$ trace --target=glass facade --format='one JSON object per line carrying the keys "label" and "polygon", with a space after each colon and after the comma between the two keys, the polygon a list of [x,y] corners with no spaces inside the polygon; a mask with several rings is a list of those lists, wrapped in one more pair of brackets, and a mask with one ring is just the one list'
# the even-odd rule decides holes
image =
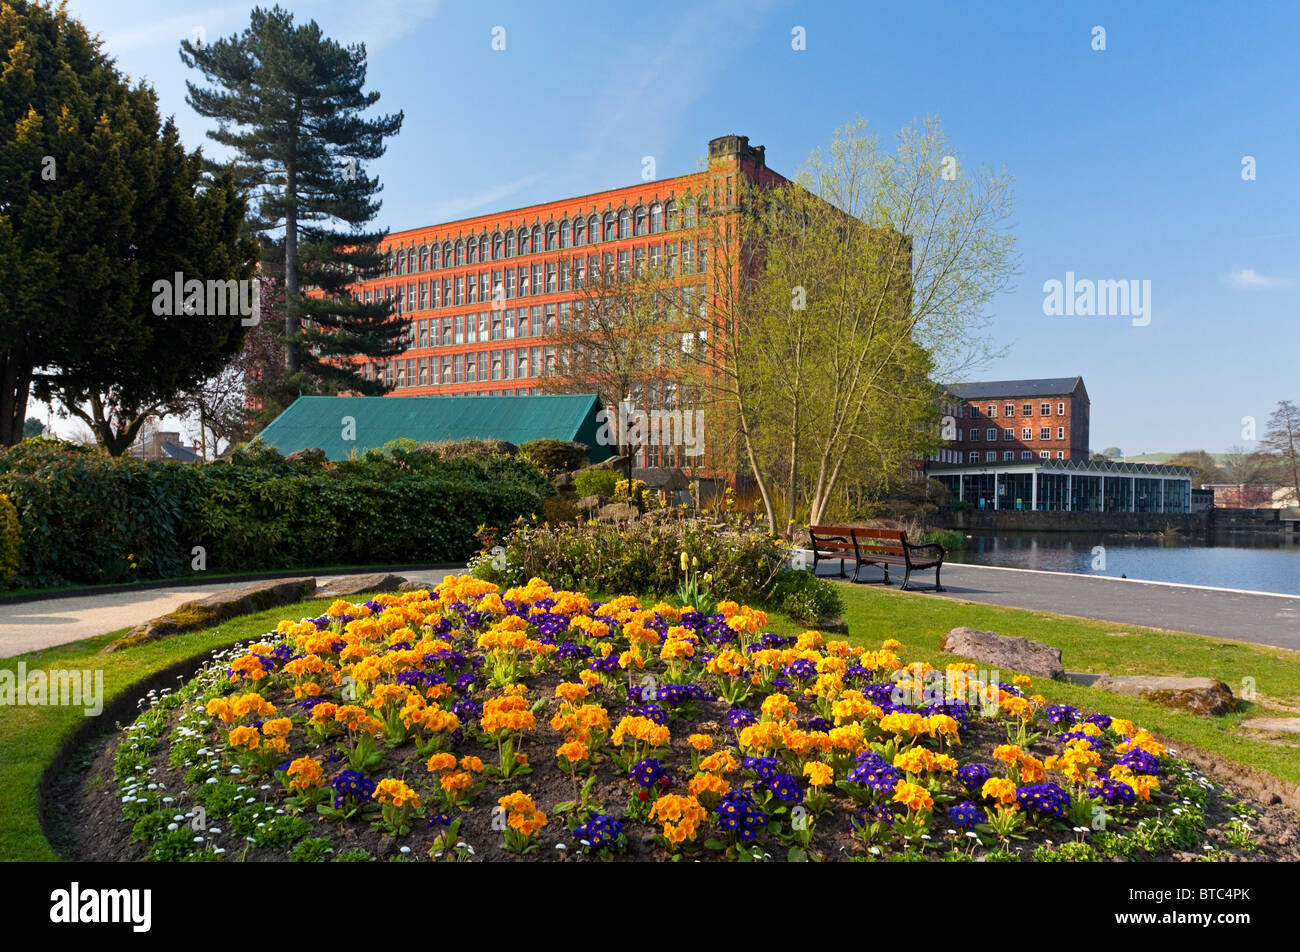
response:
{"label": "glass facade", "polygon": [[1067,492],[1069,480],[1065,474],[1038,474],[1037,501],[1037,509],[1045,511],[1059,511],[1067,508]]}
{"label": "glass facade", "polygon": [[[1011,509],[1047,511],[1177,513],[1190,512],[1190,477],[1167,474],[1159,477],[1076,471],[1072,466],[1068,472],[1049,468],[1032,471],[990,472],[933,472],[929,476],[945,486],[955,501],[960,500],[978,509]],[[1054,461],[1044,461],[1044,467],[1051,467]]]}

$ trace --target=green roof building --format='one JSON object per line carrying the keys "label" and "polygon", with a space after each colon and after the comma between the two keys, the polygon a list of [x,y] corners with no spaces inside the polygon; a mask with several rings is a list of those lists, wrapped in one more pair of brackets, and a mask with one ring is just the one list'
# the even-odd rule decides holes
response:
{"label": "green roof building", "polygon": [[320,448],[330,460],[342,460],[401,438],[425,443],[477,438],[507,441],[516,445],[543,438],[580,442],[589,446],[591,462],[599,462],[614,455],[614,447],[596,443],[602,403],[594,393],[518,396],[419,396],[391,397],[343,396],[301,396],[256,437],[284,455],[303,449]]}

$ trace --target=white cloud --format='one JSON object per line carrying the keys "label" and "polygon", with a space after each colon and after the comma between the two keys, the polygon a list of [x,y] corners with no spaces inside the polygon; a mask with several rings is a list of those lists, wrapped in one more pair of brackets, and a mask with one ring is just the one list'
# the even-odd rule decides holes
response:
{"label": "white cloud", "polygon": [[476,193],[433,203],[430,208],[433,222],[443,222],[465,217],[467,213],[492,205],[497,205],[510,196],[518,193],[534,184],[542,178],[539,172],[515,180],[486,188]]}
{"label": "white cloud", "polygon": [[1226,280],[1235,287],[1248,290],[1281,288],[1290,286],[1292,282],[1288,278],[1263,275],[1250,268],[1240,268],[1231,272]]}

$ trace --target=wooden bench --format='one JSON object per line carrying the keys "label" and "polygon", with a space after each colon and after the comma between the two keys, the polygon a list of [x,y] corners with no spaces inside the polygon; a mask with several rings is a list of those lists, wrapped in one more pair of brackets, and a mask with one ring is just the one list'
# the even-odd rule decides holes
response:
{"label": "wooden bench", "polygon": [[852,581],[860,583],[859,574],[862,565],[879,565],[884,571],[883,584],[890,585],[889,570],[890,565],[905,567],[905,576],[900,590],[908,590],[911,572],[934,568],[936,574],[935,591],[944,591],[940,583],[940,573],[946,550],[939,544],[920,544],[908,542],[905,531],[897,530],[834,526],[811,526],[809,530],[811,547],[813,552],[813,573],[820,561],[838,559],[840,563],[839,577],[847,578],[843,564],[851,554],[856,564]]}

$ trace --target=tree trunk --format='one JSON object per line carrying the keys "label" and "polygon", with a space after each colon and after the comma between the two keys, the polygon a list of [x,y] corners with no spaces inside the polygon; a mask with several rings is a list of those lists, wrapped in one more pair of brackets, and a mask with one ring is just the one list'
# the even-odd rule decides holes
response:
{"label": "tree trunk", "polygon": [[22,440],[33,368],[27,367],[21,347],[4,354],[0,359],[0,445],[13,446]]}
{"label": "tree trunk", "polygon": [[295,301],[299,289],[297,235],[298,218],[296,202],[296,168],[291,158],[286,164],[286,195],[287,199],[285,245],[285,307],[284,332],[287,339],[286,348],[286,366],[291,374],[298,371],[300,362],[295,340],[298,330]]}

